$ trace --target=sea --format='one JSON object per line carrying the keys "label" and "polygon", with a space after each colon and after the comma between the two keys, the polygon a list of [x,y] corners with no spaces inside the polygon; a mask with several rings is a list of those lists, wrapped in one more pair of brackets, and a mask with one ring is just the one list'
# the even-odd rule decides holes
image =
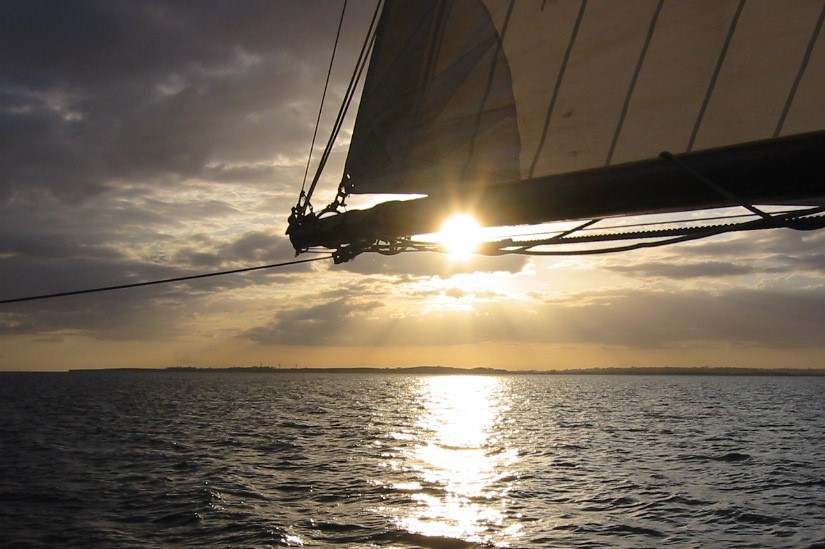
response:
{"label": "sea", "polygon": [[394,547],[403,548],[537,547],[825,548],[825,377],[622,375],[419,375],[380,373],[248,373],[184,371],[84,371],[61,373],[0,373],[0,547]]}

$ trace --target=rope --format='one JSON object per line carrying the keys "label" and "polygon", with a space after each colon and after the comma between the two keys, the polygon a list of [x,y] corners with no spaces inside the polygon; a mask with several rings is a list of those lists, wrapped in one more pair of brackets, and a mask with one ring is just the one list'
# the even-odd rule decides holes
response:
{"label": "rope", "polygon": [[724,187],[716,183],[690,167],[682,160],[669,152],[665,151],[660,153],[660,157],[664,158],[674,163],[689,175],[704,184],[712,190],[722,196],[740,205],[754,214],[767,220],[771,220],[771,215],[757,208],[734,194]]}
{"label": "rope", "polygon": [[318,114],[309,152],[302,185],[301,192],[303,195],[305,187],[314,147],[318,132],[326,95],[331,77],[331,73],[333,68],[335,56],[339,42],[342,27],[347,5],[347,0],[344,1],[335,39],[328,70],[323,91]]}
{"label": "rope", "polygon": [[213,277],[242,273],[260,270],[269,269],[323,260],[330,259],[330,254],[326,256],[265,265],[215,272],[158,280],[95,288],[73,291],[0,300],[0,305],[22,302],[48,299],[92,293],[125,289],[178,282]]}
{"label": "rope", "polygon": [[[527,243],[516,250],[509,250],[502,252],[526,255],[549,256],[592,255],[657,247],[706,238],[712,236],[735,232],[771,229],[782,227],[798,230],[815,230],[825,228],[825,219],[814,216],[825,211],[825,207],[816,207],[789,212],[767,219],[760,218],[750,221],[726,225],[687,227],[628,233],[621,233],[546,239]],[[538,251],[531,248],[545,245],[643,239],[673,237],[655,242],[643,242],[629,245],[595,249],[587,249],[556,251]]]}
{"label": "rope", "polygon": [[[343,124],[344,118],[351,104],[356,88],[357,82],[361,80],[361,76],[366,66],[367,57],[365,56],[362,60],[348,87],[344,100],[339,111],[339,114],[318,167],[315,177],[314,177],[306,199],[308,203],[317,184],[327,161],[331,154],[333,145]],[[367,44],[365,44],[367,50],[371,49],[376,37],[374,33]]]}
{"label": "rope", "polygon": [[[658,247],[701,239],[734,232],[773,229],[780,227],[804,231],[825,229],[825,217],[820,216],[825,210],[825,205],[809,208],[777,213],[769,219],[759,218],[734,224],[668,228],[631,232],[607,233],[582,236],[568,236],[579,230],[598,230],[585,228],[600,220],[592,220],[558,235],[547,238],[527,241],[515,241],[511,238],[483,243],[477,254],[491,256],[510,254],[542,256],[578,256],[603,254]],[[399,253],[420,252],[447,253],[441,244],[416,241],[407,238],[383,243],[379,242],[367,247],[352,247],[337,251],[336,262],[348,261],[360,253],[373,252],[385,255],[395,255]],[[553,250],[540,250],[535,248],[547,246],[563,246],[575,244],[645,239],[660,239],[654,242],[639,242],[631,244],[593,249]],[[704,219],[725,219],[729,217],[712,217]]]}

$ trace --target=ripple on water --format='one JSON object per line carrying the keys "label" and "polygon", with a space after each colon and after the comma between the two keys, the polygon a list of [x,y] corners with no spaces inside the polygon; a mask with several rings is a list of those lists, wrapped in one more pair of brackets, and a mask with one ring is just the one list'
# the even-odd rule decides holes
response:
{"label": "ripple on water", "polygon": [[204,546],[571,547],[825,547],[820,521],[825,504],[825,379],[764,378],[515,376],[449,377],[430,376],[91,372],[47,375],[2,374],[0,381],[0,432],[5,450],[0,475],[0,511],[6,543],[39,546]]}

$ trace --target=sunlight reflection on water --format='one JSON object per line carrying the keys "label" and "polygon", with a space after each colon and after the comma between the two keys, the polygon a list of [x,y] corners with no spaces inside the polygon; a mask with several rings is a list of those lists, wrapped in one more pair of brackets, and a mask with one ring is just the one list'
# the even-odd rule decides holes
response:
{"label": "sunlight reflection on water", "polygon": [[402,454],[402,467],[414,473],[417,480],[395,488],[407,489],[416,505],[399,509],[398,524],[409,532],[428,536],[443,537],[503,545],[518,538],[519,524],[507,525],[507,479],[517,458],[517,449],[506,447],[500,436],[501,416],[508,408],[505,384],[496,377],[441,376],[422,378],[415,396],[420,411],[415,423],[418,434],[415,444]]}
{"label": "sunlight reflection on water", "polygon": [[722,376],[488,376],[451,378],[421,375],[351,374],[90,371],[57,374],[0,372],[0,492],[0,547],[284,547],[434,548],[506,547],[529,548],[634,547],[691,548],[825,547],[822,519],[825,495],[825,377]]}

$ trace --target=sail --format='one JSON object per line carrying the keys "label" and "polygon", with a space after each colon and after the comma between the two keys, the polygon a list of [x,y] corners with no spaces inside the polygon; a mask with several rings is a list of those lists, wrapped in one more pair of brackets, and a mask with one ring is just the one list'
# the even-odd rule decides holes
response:
{"label": "sail", "polygon": [[684,153],[825,129],[825,33],[820,32],[825,8],[824,0],[571,0],[387,0],[381,19],[345,169],[345,191],[355,193],[446,193],[654,158],[661,152]]}
{"label": "sail", "polygon": [[[336,261],[345,261],[364,251],[392,252],[430,249],[411,237],[439,231],[442,223],[455,213],[471,213],[482,226],[513,226],[582,219],[581,229],[603,218],[742,206],[757,219],[719,228],[683,226],[604,236],[606,240],[641,239],[672,235],[655,245],[740,230],[788,227],[805,230],[825,227],[825,110],[820,101],[825,95],[825,0],[415,0],[385,0],[338,198],[318,215],[303,215],[308,198],[292,211],[289,236],[298,253],[317,246],[333,249]],[[493,241],[486,253],[539,253],[535,248],[573,241],[565,235]],[[338,210],[349,193],[418,194],[426,197],[379,203],[365,210]],[[767,213],[757,205],[783,206],[784,210]]]}

